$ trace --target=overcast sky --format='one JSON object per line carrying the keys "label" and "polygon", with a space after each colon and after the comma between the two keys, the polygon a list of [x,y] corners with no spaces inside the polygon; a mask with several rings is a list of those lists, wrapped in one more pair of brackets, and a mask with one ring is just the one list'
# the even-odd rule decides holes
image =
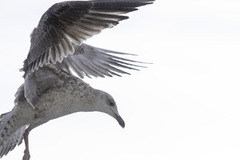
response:
{"label": "overcast sky", "polygon": [[[30,134],[30,151],[32,160],[52,159],[57,160],[82,160],[121,160],[125,159],[152,160],[223,160],[227,159],[240,160],[240,49],[240,0],[158,0],[152,5],[141,7],[139,11],[129,14],[130,19],[122,22],[116,27],[105,30],[100,34],[88,40],[87,43],[95,46],[113,50],[131,53],[140,55],[131,58],[153,63],[139,72],[131,71],[131,76],[126,75],[122,77],[85,79],[91,86],[108,92],[115,98],[120,114],[127,124],[123,130],[114,119],[102,113],[77,113],[51,121],[33,130]],[[0,1],[1,8],[0,13],[0,40],[1,48],[0,71],[1,77],[0,81],[1,89],[0,93],[1,101],[0,113],[10,111],[14,105],[14,95],[18,88],[23,82],[22,73],[18,71],[27,55],[30,43],[29,35],[37,24],[41,16],[50,6],[59,1],[55,0],[18,0],[13,1]],[[24,143],[9,153],[3,160],[14,160],[23,158]]]}

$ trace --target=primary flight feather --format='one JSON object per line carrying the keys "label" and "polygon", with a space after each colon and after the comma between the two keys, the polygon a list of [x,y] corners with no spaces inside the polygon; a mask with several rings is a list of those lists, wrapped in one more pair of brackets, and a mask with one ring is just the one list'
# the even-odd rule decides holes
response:
{"label": "primary flight feather", "polygon": [[33,72],[39,68],[46,65],[53,65],[59,69],[70,73],[70,69],[77,73],[79,77],[83,78],[85,76],[92,77],[90,76],[98,77],[111,76],[115,75],[120,76],[120,74],[129,74],[120,68],[131,69],[136,69],[137,65],[133,63],[137,62],[111,55],[115,53],[124,54],[122,53],[98,48],[82,43],[88,38],[100,32],[106,28],[110,28],[118,24],[119,21],[129,18],[124,14],[136,10],[140,6],[152,3],[153,0],[98,0],[94,1],[68,1],[55,4],[46,11],[41,18],[39,24],[33,31],[31,35],[31,46],[27,58],[24,62],[23,68],[25,80],[25,96],[28,102],[34,107],[38,97],[34,89],[35,85],[28,73]]}

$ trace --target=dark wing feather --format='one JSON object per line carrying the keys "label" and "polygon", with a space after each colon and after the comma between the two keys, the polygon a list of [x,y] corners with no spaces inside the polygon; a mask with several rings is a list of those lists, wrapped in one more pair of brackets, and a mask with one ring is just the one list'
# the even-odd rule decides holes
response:
{"label": "dark wing feather", "polygon": [[[80,46],[84,40],[98,33],[103,29],[112,27],[118,24],[120,21],[129,18],[121,14],[123,14],[137,9],[137,7],[151,3],[154,0],[100,0],[98,1],[70,1],[58,3],[54,5],[45,12],[40,21],[38,25],[34,30],[31,36],[31,45],[29,53],[27,58],[24,62],[23,70],[25,71],[25,75],[30,71],[32,72],[41,67],[47,64],[53,64],[60,63],[67,57],[75,53],[75,49],[74,45]],[[82,67],[87,71],[82,71],[90,74],[95,76],[99,75],[97,71],[90,67],[86,66],[88,64],[83,64]],[[66,60],[66,63],[70,63],[70,60]],[[103,67],[106,70],[105,66],[99,66],[99,68]],[[113,67],[112,70],[116,70]],[[113,71],[112,74],[116,74]]]}
{"label": "dark wing feather", "polygon": [[139,70],[136,68],[142,67],[144,67],[137,64],[142,63],[142,62],[135,61],[119,57],[119,55],[130,55],[130,54],[112,51],[95,47],[88,45],[83,43],[81,46],[74,45],[75,51],[74,55],[70,55],[65,59],[63,60],[61,64],[56,64],[59,65],[67,66],[77,73],[79,77],[83,78],[85,76],[92,77],[90,76],[99,77],[103,77],[107,76],[111,77],[114,75],[120,76],[120,74],[130,74],[126,72],[121,69],[126,69]]}

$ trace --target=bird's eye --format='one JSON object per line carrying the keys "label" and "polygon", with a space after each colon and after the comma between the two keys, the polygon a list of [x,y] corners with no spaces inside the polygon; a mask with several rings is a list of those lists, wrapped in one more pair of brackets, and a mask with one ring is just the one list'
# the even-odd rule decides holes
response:
{"label": "bird's eye", "polygon": [[115,102],[112,100],[108,100],[107,102],[109,106],[115,106]]}

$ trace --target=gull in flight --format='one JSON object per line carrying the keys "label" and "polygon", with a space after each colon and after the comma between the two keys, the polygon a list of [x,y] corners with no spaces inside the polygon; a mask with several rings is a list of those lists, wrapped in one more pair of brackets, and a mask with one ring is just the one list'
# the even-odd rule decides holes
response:
{"label": "gull in flight", "polygon": [[[28,135],[32,129],[49,121],[75,112],[84,112],[97,111],[105,113],[111,116],[117,120],[121,127],[125,126],[124,121],[119,114],[116,103],[111,95],[103,91],[95,89],[81,80],[84,76],[91,77],[119,76],[122,74],[129,74],[122,69],[130,69],[137,70],[139,62],[127,59],[121,57],[124,53],[112,51],[91,46],[83,43],[87,38],[99,33],[106,28],[110,28],[118,24],[122,20],[127,19],[126,13],[137,10],[137,7],[153,3],[154,0],[95,0],[91,1],[69,1],[57,3],[52,6],[43,14],[38,25],[33,31],[31,35],[31,44],[29,52],[22,69],[24,72],[24,83],[19,88],[15,96],[14,108],[9,112],[5,113],[0,116],[0,158],[4,155],[6,155],[24,140],[25,144],[25,148],[23,160],[30,160]],[[71,72],[72,69],[78,76],[76,78]]]}

